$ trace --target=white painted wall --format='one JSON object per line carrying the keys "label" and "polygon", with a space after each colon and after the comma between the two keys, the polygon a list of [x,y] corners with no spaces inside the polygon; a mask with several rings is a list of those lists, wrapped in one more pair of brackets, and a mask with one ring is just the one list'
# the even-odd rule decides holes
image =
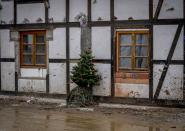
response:
{"label": "white painted wall", "polygon": [[49,41],[49,56],[50,60],[51,58],[58,59],[56,58],[61,59],[65,59],[66,57],[66,32],[65,28],[57,28],[53,30],[53,40],[51,41]]}
{"label": "white painted wall", "polygon": [[149,17],[149,6],[148,2],[150,1],[146,0],[115,0],[115,16],[116,16],[118,20],[128,20],[129,17],[132,17],[134,19],[148,19]]}
{"label": "white painted wall", "polygon": [[81,41],[81,29],[79,28],[70,28],[70,36],[69,37],[70,41],[69,39],[70,47],[70,58],[73,59],[77,59],[81,57],[79,56],[81,52],[81,43],[80,45]]}
{"label": "white painted wall", "polygon": [[31,22],[29,23],[38,23],[35,21],[39,18],[40,18],[44,21],[42,22],[45,22],[45,8],[43,3],[39,3],[35,4],[35,3],[33,4],[18,4],[17,7],[17,23],[21,23],[25,20],[23,19],[26,18]]}
{"label": "white painted wall", "polygon": [[[178,26],[176,25],[157,25],[159,26],[154,26],[154,33],[153,37],[154,41],[153,40],[154,55],[153,53],[154,60],[165,60],[167,57],[173,41]],[[174,54],[172,59],[175,60],[183,60],[183,29],[182,31],[176,47]]]}
{"label": "white painted wall", "polygon": [[[170,65],[167,73],[162,87],[159,95],[159,99],[163,99],[176,100],[182,100],[183,98],[183,65]],[[164,66],[165,65],[154,65],[153,72],[153,82],[154,94],[156,91],[157,85],[159,81],[159,79],[162,73]]]}
{"label": "white painted wall", "polygon": [[111,65],[109,64],[95,64],[96,68],[97,68],[98,72],[101,76],[102,80],[100,81],[100,85],[93,88],[93,93],[94,95],[103,96],[110,96],[111,94],[111,71],[110,73]]}
{"label": "white painted wall", "polygon": [[92,3],[92,21],[98,21],[99,17],[100,18],[104,21],[106,21],[110,20],[110,0],[96,0],[96,4],[93,0]]}
{"label": "white painted wall", "polygon": [[1,50],[0,48],[1,52],[0,50],[1,54],[1,58],[14,58],[15,57],[15,53],[14,48],[15,47],[14,42],[10,42],[10,36],[9,38],[10,33],[9,30],[0,30],[0,38]]}
{"label": "white painted wall", "polygon": [[92,53],[95,57],[95,59],[110,59],[111,57],[111,34],[110,27],[92,27]]}
{"label": "white painted wall", "polygon": [[117,93],[116,92],[116,97],[122,97],[137,98],[149,98],[149,85],[147,84],[132,84],[120,83],[116,83],[115,85],[115,89]]}
{"label": "white painted wall", "polygon": [[[163,3],[159,16],[159,19],[172,19],[179,18],[183,18],[183,0],[174,0],[176,1],[172,0],[165,0]],[[159,0],[154,0],[153,6],[154,12],[153,11],[154,15],[157,7],[157,5]],[[173,11],[169,11],[167,10],[171,8],[175,8],[174,9]]]}
{"label": "white painted wall", "polygon": [[83,13],[86,14],[87,17],[87,0],[70,0],[70,12],[69,10],[70,14],[69,20],[72,22],[76,21],[75,18],[79,13]]}
{"label": "white painted wall", "polygon": [[2,3],[2,0],[0,0],[1,4],[3,8],[4,9],[0,10],[0,22],[1,20],[6,22],[6,24],[10,24],[11,22],[12,20],[13,22],[13,1],[5,1],[7,2],[3,1]]}
{"label": "white painted wall", "polygon": [[42,68],[31,68],[33,69],[29,68],[21,68],[20,71],[20,77],[33,77],[46,78],[47,70]]}
{"label": "white painted wall", "polygon": [[42,93],[46,93],[46,80],[42,79],[19,79],[18,82],[18,91],[23,92],[33,92]]}
{"label": "white painted wall", "polygon": [[49,14],[49,18],[53,18],[54,22],[64,22],[65,18],[66,18],[65,13],[66,13],[66,9],[65,4],[66,6],[65,0],[51,0],[49,1],[50,3]]}
{"label": "white painted wall", "polygon": [[59,94],[66,94],[66,64],[62,63],[50,63],[49,66],[49,87],[50,93]]}
{"label": "white painted wall", "polygon": [[15,63],[13,62],[1,62],[1,89],[4,91],[15,91]]}

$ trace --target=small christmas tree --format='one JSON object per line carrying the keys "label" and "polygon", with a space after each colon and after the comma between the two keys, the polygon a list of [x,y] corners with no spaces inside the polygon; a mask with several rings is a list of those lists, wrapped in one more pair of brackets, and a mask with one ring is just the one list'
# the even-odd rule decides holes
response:
{"label": "small christmas tree", "polygon": [[76,64],[78,65],[74,66],[71,72],[72,73],[71,80],[78,85],[78,86],[71,91],[69,95],[67,100],[68,104],[73,104],[81,106],[83,106],[91,104],[93,102],[92,91],[92,87],[99,84],[100,79],[101,79],[100,75],[98,75],[98,71],[94,68],[94,65],[92,61],[94,57],[93,58],[92,54],[90,50],[86,50],[81,56],[80,61]]}

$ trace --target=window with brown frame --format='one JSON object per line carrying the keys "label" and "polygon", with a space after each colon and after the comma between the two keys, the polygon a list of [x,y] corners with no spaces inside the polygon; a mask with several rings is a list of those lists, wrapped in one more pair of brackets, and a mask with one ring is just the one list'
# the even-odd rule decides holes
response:
{"label": "window with brown frame", "polygon": [[130,71],[144,71],[148,70],[149,64],[149,34],[148,30],[136,30],[132,31],[125,30],[127,31],[117,31],[116,33],[117,43],[116,41],[117,46],[116,50],[117,60],[117,71],[123,70]]}
{"label": "window with brown frame", "polygon": [[46,67],[46,32],[44,31],[23,31],[25,32],[20,32],[20,63],[21,67]]}

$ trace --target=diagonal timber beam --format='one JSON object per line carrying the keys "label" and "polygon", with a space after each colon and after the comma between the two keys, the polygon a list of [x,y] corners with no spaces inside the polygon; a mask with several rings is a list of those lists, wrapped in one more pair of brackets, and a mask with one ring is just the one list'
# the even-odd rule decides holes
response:
{"label": "diagonal timber beam", "polygon": [[157,99],[161,90],[163,84],[168,70],[170,63],[171,60],[173,56],[176,46],[182,30],[183,24],[181,24],[183,23],[179,24],[177,30],[173,41],[168,55],[167,60],[164,66],[161,76],[159,80],[159,83],[158,83],[156,91],[154,95],[154,99]]}
{"label": "diagonal timber beam", "polygon": [[154,19],[158,19],[160,13],[161,7],[162,9],[163,1],[165,0],[159,0],[158,3],[154,17]]}

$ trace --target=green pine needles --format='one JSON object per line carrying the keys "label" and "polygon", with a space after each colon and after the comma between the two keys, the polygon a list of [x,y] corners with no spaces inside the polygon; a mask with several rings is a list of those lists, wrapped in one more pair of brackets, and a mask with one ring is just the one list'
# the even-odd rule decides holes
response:
{"label": "green pine needles", "polygon": [[81,55],[80,62],[78,62],[77,66],[74,66],[71,72],[72,73],[71,80],[75,83],[80,87],[85,88],[91,88],[96,85],[98,85],[100,80],[100,76],[96,73],[99,72],[94,68],[94,64],[92,62],[93,58],[94,58],[91,53],[91,51],[86,51],[85,53]]}
{"label": "green pine needles", "polygon": [[93,61],[94,56],[93,58],[92,54],[90,50],[86,50],[81,56],[80,61],[76,64],[78,65],[74,66],[71,72],[71,80],[78,85],[77,86],[77,87],[72,90],[69,95],[67,100],[68,104],[72,104],[80,106],[88,105],[92,104],[93,99],[92,94],[92,87],[98,85],[101,79],[100,75],[99,75],[97,70],[93,67],[95,66],[92,61]]}

